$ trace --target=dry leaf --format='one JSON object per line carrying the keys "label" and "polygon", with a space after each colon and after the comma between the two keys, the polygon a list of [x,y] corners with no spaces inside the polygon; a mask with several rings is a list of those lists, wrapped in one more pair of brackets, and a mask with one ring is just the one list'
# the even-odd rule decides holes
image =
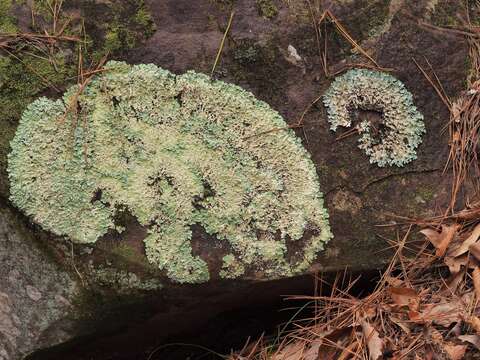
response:
{"label": "dry leaf", "polygon": [[472,273],[472,276],[474,287],[475,292],[477,300],[480,300],[480,271],[479,267],[475,267]]}
{"label": "dry leaf", "polygon": [[470,245],[469,249],[470,253],[471,254],[478,260],[480,260],[480,242],[477,241],[477,242],[471,245]]}
{"label": "dry leaf", "polygon": [[320,347],[322,345],[322,341],[315,341],[309,345],[309,347],[305,352],[303,356],[303,360],[318,360]]}
{"label": "dry leaf", "polygon": [[444,263],[448,266],[449,270],[452,274],[456,274],[457,273],[461,270],[461,266],[466,266],[469,261],[468,256],[469,255],[465,254],[457,257],[450,256],[446,256],[444,259]]}
{"label": "dry leaf", "polygon": [[443,336],[442,335],[438,330],[433,327],[429,326],[426,330],[426,333],[433,343],[438,345],[443,346],[444,342]]}
{"label": "dry leaf", "polygon": [[459,337],[458,335],[458,339],[462,341],[467,342],[471,344],[476,348],[479,350],[480,350],[480,336],[478,335],[460,335]]}
{"label": "dry leaf", "polygon": [[406,334],[410,334],[411,333],[410,329],[410,325],[408,321],[404,321],[395,317],[391,315],[390,315],[389,319],[395,324],[401,328]]}
{"label": "dry leaf", "polygon": [[424,305],[421,312],[409,312],[410,319],[415,322],[419,323],[432,322],[438,325],[445,327],[449,327],[453,323],[461,321],[462,308],[463,306],[460,301],[453,301],[448,303],[430,304]]}
{"label": "dry leaf", "polygon": [[382,357],[383,353],[384,343],[380,337],[378,332],[364,319],[360,321],[363,333],[369,352],[369,356],[370,360],[376,360]]}
{"label": "dry leaf", "polygon": [[390,286],[395,287],[401,287],[402,284],[403,286],[403,280],[396,278],[398,277],[389,276],[391,275],[386,275],[385,278],[386,281]]}
{"label": "dry leaf", "polygon": [[436,249],[436,256],[441,257],[444,255],[450,243],[454,237],[457,232],[459,225],[456,224],[452,225],[442,225],[441,227],[442,229],[440,233],[432,229],[424,229],[419,232],[424,234],[427,238],[434,246]]}
{"label": "dry leaf", "polygon": [[296,341],[292,343],[285,346],[278,352],[274,354],[271,358],[271,360],[303,360],[303,356],[305,347],[305,343],[300,341]]}
{"label": "dry leaf", "polygon": [[459,345],[447,344],[443,346],[445,351],[448,354],[451,360],[460,360],[464,357],[467,347],[466,345]]}
{"label": "dry leaf", "polygon": [[357,341],[353,341],[347,348],[345,348],[337,359],[338,360],[345,360],[350,358],[355,352],[355,351],[359,345]]}
{"label": "dry leaf", "polygon": [[472,315],[465,319],[465,320],[477,333],[478,334],[480,335],[480,320],[477,316],[473,315]]}
{"label": "dry leaf", "polygon": [[451,255],[450,253],[451,256],[456,257],[461,255],[465,253],[469,250],[470,245],[476,243],[480,235],[480,224],[477,224],[468,238],[463,241],[459,248],[455,250]]}
{"label": "dry leaf", "polygon": [[419,301],[418,296],[415,290],[410,288],[400,288],[392,287],[387,290],[395,304],[401,307],[408,306],[412,310],[418,310],[419,306]]}
{"label": "dry leaf", "polygon": [[444,292],[445,290],[447,294],[452,294],[456,292],[459,286],[463,280],[464,278],[465,272],[459,272],[455,274],[454,274],[446,281],[446,285],[447,289],[443,289]]}

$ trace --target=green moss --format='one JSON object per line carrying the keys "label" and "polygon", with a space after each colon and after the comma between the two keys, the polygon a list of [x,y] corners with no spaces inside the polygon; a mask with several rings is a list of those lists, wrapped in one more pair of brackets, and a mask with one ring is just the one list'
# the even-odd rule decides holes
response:
{"label": "green moss", "polygon": [[10,12],[12,4],[12,0],[0,0],[0,32],[5,33],[15,33],[17,30],[15,17],[12,16]]}
{"label": "green moss", "polygon": [[91,1],[86,1],[82,8],[83,13],[87,19],[92,18],[86,24],[87,33],[92,35],[90,47],[93,53],[93,60],[97,61],[107,53],[112,57],[120,55],[126,50],[133,48],[151,36],[155,32],[156,27],[150,12],[143,0],[124,0],[122,1],[110,2],[101,6],[92,6]]}
{"label": "green moss", "polygon": [[457,14],[459,7],[457,0],[439,0],[432,15],[430,19],[433,25],[440,26],[453,26],[458,25],[459,21]]}
{"label": "green moss", "polygon": [[435,191],[429,186],[426,186],[422,187],[415,192],[417,194],[424,200],[428,202],[429,201],[433,200],[433,199],[435,196]]}
{"label": "green moss", "polygon": [[[274,132],[260,136],[254,136],[273,128],[286,126],[284,120],[266,104],[240,88],[191,72],[176,76],[153,65],[130,66],[124,63],[110,62],[105,73],[93,80],[78,99],[85,125],[72,128],[72,122],[77,122],[77,116],[67,112],[77,88],[70,88],[63,100],[53,101],[41,98],[30,105],[23,115],[12,145],[8,167],[11,184],[11,198],[14,204],[46,229],[80,243],[92,243],[117,226],[113,220],[121,209],[128,209],[140,224],[148,229],[148,235],[144,241],[147,259],[175,281],[189,283],[206,281],[209,277],[208,267],[204,260],[193,254],[190,242],[193,224],[201,225],[208,234],[229,243],[234,258],[225,257],[225,276],[240,276],[244,270],[253,269],[261,271],[268,277],[288,276],[306,270],[331,236],[315,169],[308,154],[292,131]],[[287,241],[300,241],[304,252],[294,261],[286,260]],[[316,235],[303,239],[306,230]]]}
{"label": "green moss", "polygon": [[227,9],[231,9],[235,3],[236,0],[210,0],[211,2],[219,7],[223,10]]}
{"label": "green moss", "polygon": [[[389,12],[389,8],[391,0],[356,0],[353,3],[341,4],[338,5],[344,8],[338,12],[344,15],[339,19],[342,24],[347,24],[349,34],[359,43],[368,38],[378,34],[388,20]],[[329,52],[334,59],[339,59],[351,54],[353,49],[351,44],[341,35],[333,24],[329,23],[327,26],[327,35],[330,48]],[[306,21],[311,22],[310,15]],[[350,10],[355,8],[355,12]]]}
{"label": "green moss", "polygon": [[131,294],[132,291],[149,291],[160,290],[165,286],[157,279],[141,279],[134,273],[124,270],[120,270],[108,267],[96,267],[91,266],[89,270],[89,275],[94,278],[96,284],[110,287],[113,285],[119,294]]}
{"label": "green moss", "polygon": [[54,58],[57,65],[56,69],[49,61],[34,57],[22,57],[22,62],[12,57],[0,56],[0,106],[1,110],[0,115],[0,192],[4,194],[7,193],[6,172],[7,155],[10,150],[9,142],[13,137],[17,122],[26,106],[35,99],[38,94],[54,86],[60,87],[65,84],[65,79],[74,76],[76,71],[75,66],[66,64],[62,55],[56,55]]}
{"label": "green moss", "polygon": [[265,18],[270,19],[274,18],[278,13],[278,9],[275,5],[272,0],[256,0],[256,5],[259,15],[260,15]]}
{"label": "green moss", "polygon": [[278,37],[273,37],[263,42],[257,42],[251,39],[237,39],[229,52],[234,61],[228,67],[228,71],[231,75],[236,83],[248,83],[250,87],[254,87],[257,93],[262,94],[262,98],[266,100],[270,103],[276,103],[284,100],[278,100],[284,93],[284,87],[286,79],[285,72],[286,61],[278,46]]}
{"label": "green moss", "polygon": [[262,48],[252,40],[247,39],[240,42],[235,48],[233,54],[234,60],[238,62],[239,64],[244,65],[252,64],[260,60],[262,56]]}

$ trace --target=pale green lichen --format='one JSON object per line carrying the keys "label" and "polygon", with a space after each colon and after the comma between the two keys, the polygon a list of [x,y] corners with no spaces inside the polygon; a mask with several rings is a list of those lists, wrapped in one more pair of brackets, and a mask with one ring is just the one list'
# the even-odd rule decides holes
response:
{"label": "pale green lichen", "polygon": [[403,166],[416,158],[416,150],[421,142],[422,136],[425,131],[423,116],[414,105],[411,93],[405,88],[404,84],[392,76],[381,72],[362,69],[353,69],[336,78],[323,97],[323,101],[327,109],[331,130],[336,131],[338,126],[351,127],[351,116],[350,112],[352,109],[371,110],[382,114],[382,124],[385,131],[378,131],[374,136],[373,125],[366,120],[361,121],[356,127],[360,135],[359,142],[359,148],[364,150],[369,157],[371,163],[375,163],[381,167],[388,165]]}
{"label": "pale green lichen", "polygon": [[240,276],[245,272],[245,268],[243,264],[235,258],[235,256],[231,254],[230,254],[223,257],[223,264],[222,269],[220,272],[220,276],[224,278],[236,278]]}
{"label": "pale green lichen", "polygon": [[[59,100],[39,99],[31,104],[24,113],[11,146],[8,168],[13,203],[46,229],[80,243],[92,243],[117,226],[114,220],[117,212],[127,210],[150,232],[144,241],[148,260],[165,271],[171,279],[180,282],[206,282],[210,276],[206,261],[192,254],[191,225],[199,224],[209,234],[229,244],[233,256],[224,258],[224,276],[237,277],[249,270],[260,270],[268,277],[286,276],[305,271],[331,236],[315,169],[308,154],[292,131],[272,132],[259,136],[254,135],[286,125],[281,116],[251,94],[236,86],[212,80],[206,76],[192,72],[178,76],[152,65],[131,65],[111,61],[106,67],[106,71],[92,80],[78,98],[80,112],[76,114],[68,110],[78,88],[73,87]],[[302,253],[287,254],[287,241],[302,242]]]}

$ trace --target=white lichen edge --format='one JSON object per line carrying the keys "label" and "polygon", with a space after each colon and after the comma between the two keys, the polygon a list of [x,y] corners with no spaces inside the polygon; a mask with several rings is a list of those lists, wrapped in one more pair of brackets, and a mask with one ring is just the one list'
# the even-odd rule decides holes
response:
{"label": "white lichen edge", "polygon": [[389,74],[365,69],[352,69],[335,79],[323,97],[323,102],[326,107],[331,130],[336,131],[339,126],[346,127],[351,127],[351,118],[350,111],[354,109],[371,110],[381,113],[386,132],[373,136],[371,124],[365,120],[360,122],[356,127],[360,135],[358,140],[360,149],[364,150],[369,157],[371,163],[375,163],[381,167],[389,165],[403,166],[416,158],[416,150],[422,140],[422,136],[425,132],[423,116],[414,105],[412,95],[405,87],[403,83]]}
{"label": "white lichen edge", "polygon": [[[25,110],[11,145],[8,163],[12,202],[44,228],[79,243],[93,243],[109,231],[119,229],[113,221],[118,210],[127,210],[149,231],[144,245],[148,260],[165,271],[172,280],[184,283],[205,282],[211,277],[206,262],[191,252],[191,225],[198,224],[220,241],[227,241],[232,252],[223,258],[222,277],[230,278],[242,276],[247,270],[260,271],[267,277],[291,276],[307,269],[331,235],[315,168],[308,154],[292,131],[273,132],[259,136],[252,136],[274,128],[287,126],[281,116],[267,105],[239,87],[192,72],[177,76],[154,65],[141,64],[133,66],[111,60],[102,74],[94,78],[78,98],[80,111],[77,115],[67,110],[78,89],[74,85],[60,100],[38,99]],[[294,242],[301,241],[302,251],[287,257],[287,241]]]}

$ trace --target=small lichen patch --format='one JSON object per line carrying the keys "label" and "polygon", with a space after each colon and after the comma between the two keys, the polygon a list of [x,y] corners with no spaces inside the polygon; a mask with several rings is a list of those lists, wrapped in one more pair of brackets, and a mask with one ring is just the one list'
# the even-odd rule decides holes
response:
{"label": "small lichen patch", "polygon": [[375,163],[381,167],[388,165],[403,166],[416,158],[416,150],[420,143],[422,135],[425,131],[423,116],[414,105],[412,94],[405,88],[404,84],[392,76],[381,72],[362,69],[353,69],[336,78],[323,97],[323,101],[327,109],[330,128],[335,132],[339,126],[348,127],[352,125],[350,110],[359,110],[374,111],[381,114],[383,121],[379,124],[373,124],[367,120],[363,120],[355,126],[360,136],[358,141],[360,149],[364,150],[369,157],[371,163]]}
{"label": "small lichen patch", "polygon": [[[11,146],[8,166],[12,202],[46,229],[80,243],[93,243],[108,232],[117,229],[114,219],[118,213],[127,210],[149,231],[144,243],[148,260],[166,273],[172,280],[190,283],[207,281],[210,276],[206,262],[191,252],[192,225],[202,226],[208,234],[228,243],[232,252],[223,258],[223,277],[240,277],[248,270],[263,272],[268,277],[288,276],[306,270],[331,235],[315,168],[308,154],[292,131],[270,132],[261,136],[252,136],[286,125],[281,116],[251,94],[236,86],[212,80],[206,76],[192,72],[177,76],[155,66],[142,64],[133,66],[118,62],[109,62],[105,72],[93,79],[78,98],[80,114],[72,114],[66,110],[77,92],[75,86],[65,93],[64,98],[56,101],[40,98],[31,104],[24,113]],[[292,261],[287,260],[287,240],[302,244],[302,253]],[[307,230],[316,236],[303,237]]]}

